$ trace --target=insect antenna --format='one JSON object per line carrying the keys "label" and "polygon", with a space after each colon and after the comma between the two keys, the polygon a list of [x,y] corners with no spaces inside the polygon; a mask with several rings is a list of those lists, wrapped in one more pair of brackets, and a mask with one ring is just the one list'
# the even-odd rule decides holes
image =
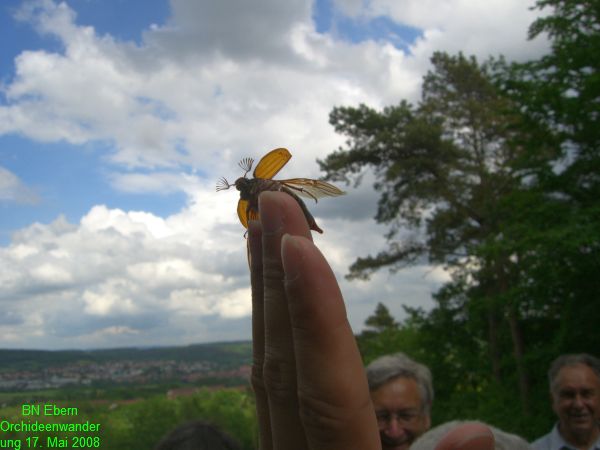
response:
{"label": "insect antenna", "polygon": [[219,179],[216,185],[216,192],[229,189],[232,185],[230,185],[226,179],[226,178],[223,177]]}
{"label": "insect antenna", "polygon": [[246,174],[251,170],[254,160],[253,158],[247,157],[248,158],[243,158],[238,164],[245,172],[243,176],[245,179]]}

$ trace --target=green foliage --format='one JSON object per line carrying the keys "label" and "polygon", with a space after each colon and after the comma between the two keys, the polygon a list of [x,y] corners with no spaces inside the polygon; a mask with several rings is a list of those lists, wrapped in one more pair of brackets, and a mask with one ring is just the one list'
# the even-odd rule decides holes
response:
{"label": "green foliage", "polygon": [[437,395],[433,419],[479,418],[532,438],[546,432],[554,421],[548,403],[545,372],[551,360],[561,353],[586,351],[597,355],[600,339],[597,329],[600,317],[600,205],[600,66],[600,9],[598,3],[581,0],[538,0],[535,6],[545,14],[531,25],[530,38],[546,32],[551,40],[551,51],[540,59],[521,64],[508,63],[501,57],[480,64],[472,57],[434,53],[431,71],[424,77],[422,100],[414,105],[405,102],[377,111],[367,106],[334,108],[329,118],[336,131],[348,137],[345,145],[319,163],[330,179],[360,183],[365,170],[372,170],[376,178],[375,189],[380,193],[376,221],[388,225],[388,247],[376,254],[358,258],[350,268],[348,278],[366,278],[383,267],[396,271],[425,257],[447,268],[453,278],[434,295],[435,307],[430,311],[408,310],[409,319],[398,328],[366,332],[358,338],[365,360],[401,349],[432,367]]}
{"label": "green foliage", "polygon": [[[527,147],[514,144],[523,133],[519,127],[521,118],[513,101],[501,92],[493,82],[492,72],[504,68],[501,62],[491,60],[482,66],[473,58],[436,53],[431,60],[433,68],[424,78],[422,100],[416,107],[405,103],[377,112],[366,107],[333,109],[331,120],[338,131],[349,135],[348,149],[340,149],[321,163],[331,179],[352,176],[363,166],[373,167],[377,181],[374,188],[381,192],[376,220],[391,225],[387,235],[389,248],[374,257],[360,258],[350,268],[350,277],[368,277],[371,272],[385,266],[396,270],[425,254],[431,262],[442,263],[451,270],[455,279],[452,290],[458,310],[488,332],[479,333],[479,338],[490,342],[483,357],[492,360],[495,375],[499,380],[502,354],[513,347],[524,409],[528,409],[529,383],[523,357],[519,309],[506,295],[517,270],[511,258],[513,250],[504,244],[512,210],[507,199],[526,189],[525,180],[530,172],[523,170],[523,161],[538,160],[525,157]],[[502,346],[499,332],[506,321],[510,327],[509,348]],[[399,240],[398,230],[413,229],[413,238]]]}
{"label": "green foliage", "polygon": [[[376,178],[375,189],[381,192],[376,220],[388,224],[388,249],[376,255],[358,259],[351,268],[350,277],[367,277],[373,271],[385,266],[397,269],[413,262],[421,255],[426,255],[434,262],[457,265],[487,236],[498,233],[503,221],[497,204],[519,186],[523,174],[512,169],[523,151],[510,145],[516,120],[509,100],[501,95],[493,84],[486,65],[479,66],[474,58],[436,53],[431,60],[434,68],[424,79],[422,101],[416,107],[405,102],[376,111],[363,105],[357,108],[340,107],[333,110],[330,119],[336,130],[348,136],[348,148],[338,150],[319,163],[330,179],[360,180],[361,169],[368,167],[374,171]],[[413,229],[414,233],[411,239],[397,240],[399,229]]]}
{"label": "green foliage", "polygon": [[480,331],[462,311],[453,298],[453,289],[450,285],[437,295],[441,305],[430,313],[417,309],[406,308],[409,317],[396,328],[389,328],[379,332],[364,332],[356,338],[365,364],[381,356],[401,351],[430,368],[433,376],[435,396],[432,412],[432,421],[434,425],[457,419],[475,419],[482,420],[531,439],[546,433],[554,420],[548,401],[548,392],[545,376],[541,381],[539,390],[534,391],[535,417],[524,420],[519,399],[512,386],[515,382],[514,377],[510,383],[497,383],[490,376],[490,368],[485,356],[487,345],[480,335]]}
{"label": "green foliage", "polygon": [[114,450],[138,448],[151,448],[166,434],[177,426],[192,420],[202,420],[217,426],[238,441],[244,449],[254,449],[255,435],[255,428],[254,405],[251,395],[246,391],[234,390],[220,390],[216,391],[202,390],[193,396],[170,399],[163,397],[157,397],[129,405],[124,405],[104,415],[107,447]]}
{"label": "green foliage", "polygon": [[366,319],[365,323],[369,329],[375,332],[381,332],[388,329],[394,329],[398,327],[398,324],[391,315],[388,308],[382,303],[378,303],[374,314]]}
{"label": "green foliage", "polygon": [[[66,402],[57,402],[60,406],[75,407],[79,410],[78,416],[48,416],[22,417],[21,410],[22,399],[17,406],[6,407],[0,410],[0,418],[18,423],[23,419],[30,419],[46,423],[77,423],[87,421],[100,424],[100,433],[83,433],[82,436],[101,436],[101,447],[113,450],[152,449],[161,438],[179,425],[194,420],[199,420],[215,425],[240,443],[243,449],[250,450],[255,448],[256,430],[253,396],[246,388],[213,390],[203,389],[192,395],[170,399],[163,394],[145,398],[137,398],[131,401],[101,401],[73,400]],[[73,433],[62,434],[49,432],[29,433],[25,432],[21,433],[6,433],[6,438],[20,438],[24,443],[26,436],[37,435],[45,442],[46,436],[73,437]],[[139,395],[140,391],[136,388],[131,390]]]}
{"label": "green foliage", "polygon": [[357,338],[357,343],[363,359],[364,364],[367,365],[372,361],[380,356],[392,353],[401,352],[414,356],[420,353],[416,338],[415,330],[403,327],[401,328],[389,328],[379,332],[363,332]]}
{"label": "green foliage", "polygon": [[530,37],[533,38],[543,33],[547,33],[552,41],[552,51],[539,60],[516,66],[520,71],[519,81],[524,82],[536,97],[535,101],[527,101],[531,106],[530,111],[538,115],[539,119],[553,124],[553,129],[560,133],[563,141],[570,141],[576,145],[579,158],[590,158],[597,159],[600,141],[600,131],[597,125],[599,108],[598,101],[600,93],[600,62],[597,56],[600,52],[599,26],[600,22],[600,9],[596,1],[550,0],[539,0],[535,3],[537,8],[546,12],[544,16],[536,20],[530,28]]}

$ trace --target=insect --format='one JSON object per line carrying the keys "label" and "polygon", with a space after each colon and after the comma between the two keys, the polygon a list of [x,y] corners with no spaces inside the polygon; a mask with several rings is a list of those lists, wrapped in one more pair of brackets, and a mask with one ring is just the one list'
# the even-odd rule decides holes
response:
{"label": "insect", "polygon": [[333,185],[323,181],[304,178],[298,178],[279,180],[272,179],[289,160],[293,156],[286,148],[277,148],[266,154],[258,163],[255,168],[251,179],[246,177],[252,168],[255,159],[249,158],[244,158],[238,164],[245,174],[231,184],[223,177],[217,182],[216,191],[226,190],[234,186],[240,193],[237,209],[238,216],[243,226],[248,229],[248,220],[258,220],[258,195],[264,191],[282,191],[293,197],[299,204],[311,229],[322,234],[322,229],[317,225],[314,218],[299,195],[316,200],[325,196],[338,196],[346,193]]}

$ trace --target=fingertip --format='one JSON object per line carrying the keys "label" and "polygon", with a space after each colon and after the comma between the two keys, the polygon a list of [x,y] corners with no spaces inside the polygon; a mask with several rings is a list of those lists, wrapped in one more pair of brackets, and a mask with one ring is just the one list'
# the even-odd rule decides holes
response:
{"label": "fingertip", "polygon": [[292,196],[284,192],[272,191],[264,191],[259,196],[259,202],[260,220],[262,225],[263,233],[266,235],[276,236],[285,232],[295,235],[306,237],[312,241],[312,237],[306,217],[298,201]]}
{"label": "fingertip", "polygon": [[264,234],[275,234],[282,230],[283,222],[283,206],[277,192],[267,191],[260,193],[258,201],[260,214],[260,221]]}

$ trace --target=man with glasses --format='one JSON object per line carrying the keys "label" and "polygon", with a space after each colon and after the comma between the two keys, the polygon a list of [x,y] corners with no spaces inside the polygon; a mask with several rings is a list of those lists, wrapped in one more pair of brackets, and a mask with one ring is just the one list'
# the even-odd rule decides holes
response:
{"label": "man with glasses", "polygon": [[383,450],[406,450],[422,434],[431,427],[430,412],[433,399],[433,390],[430,370],[425,366],[414,361],[402,353],[397,353],[378,358],[368,365],[366,370],[370,393],[376,416]]}

